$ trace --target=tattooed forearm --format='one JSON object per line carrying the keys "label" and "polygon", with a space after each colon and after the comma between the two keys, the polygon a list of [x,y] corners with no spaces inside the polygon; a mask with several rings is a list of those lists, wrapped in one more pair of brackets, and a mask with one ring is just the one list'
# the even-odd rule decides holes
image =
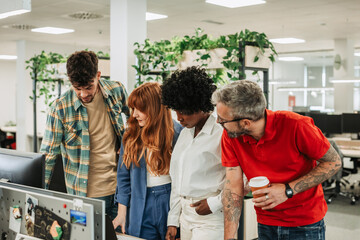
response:
{"label": "tattooed forearm", "polygon": [[295,185],[294,184],[294,189],[297,193],[302,192],[304,191],[320,184],[331,177],[340,169],[341,165],[341,161],[339,156],[331,145],[329,149],[327,152],[322,158],[318,160],[320,162],[316,167],[303,177],[299,178]]}
{"label": "tattooed forearm", "polygon": [[334,148],[330,145],[330,148],[329,149],[321,159],[318,160],[321,162],[339,162],[341,163],[340,157]]}
{"label": "tattooed forearm", "polygon": [[244,188],[243,177],[243,173],[239,165],[238,167],[226,167],[226,175],[225,182],[222,194],[222,202],[224,209],[224,239],[237,239],[237,233],[239,221],[241,214],[242,207],[243,201]]}
{"label": "tattooed forearm", "polygon": [[229,189],[225,189],[223,192],[222,200],[224,208],[224,217],[227,219],[224,221],[234,222],[238,223],[241,215],[242,203],[242,201],[243,197],[235,193],[232,193]]}
{"label": "tattooed forearm", "polygon": [[238,224],[240,219],[242,207],[242,202],[243,198],[244,197],[232,192],[231,191],[230,189],[224,189],[222,197],[222,201],[224,208],[224,225],[225,239],[236,239],[237,235]]}

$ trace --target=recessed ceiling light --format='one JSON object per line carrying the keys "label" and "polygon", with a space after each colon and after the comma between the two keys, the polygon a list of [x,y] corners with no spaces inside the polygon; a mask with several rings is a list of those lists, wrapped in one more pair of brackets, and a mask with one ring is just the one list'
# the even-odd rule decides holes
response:
{"label": "recessed ceiling light", "polygon": [[17,56],[15,55],[0,55],[0,59],[3,60],[16,60],[17,58]]}
{"label": "recessed ceiling light", "polygon": [[275,39],[270,39],[271,42],[282,44],[288,44],[303,43],[305,42],[305,40],[296,38],[277,38]]}
{"label": "recessed ceiling light", "polygon": [[44,27],[40,28],[35,28],[30,31],[35,32],[51,34],[62,34],[74,32],[74,30],[72,29],[59,28],[51,27]]}
{"label": "recessed ceiling light", "polygon": [[298,82],[294,81],[269,81],[269,84],[272,85],[288,85],[295,84]]}
{"label": "recessed ceiling light", "polygon": [[360,79],[346,79],[340,80],[342,79],[335,79],[337,80],[332,80],[329,82],[334,83],[356,83],[360,82]]}
{"label": "recessed ceiling light", "polygon": [[354,56],[360,56],[360,52],[356,52],[355,54],[354,52]]}
{"label": "recessed ceiling light", "polygon": [[305,59],[301,57],[279,57],[278,60],[281,61],[291,61],[289,62],[298,61],[302,61]]}
{"label": "recessed ceiling light", "polygon": [[31,0],[0,0],[0,19],[6,18],[8,17],[17,15],[29,12],[31,11]]}
{"label": "recessed ceiling light", "polygon": [[294,88],[280,87],[276,89],[279,91],[334,91],[334,88],[303,88],[305,87]]}
{"label": "recessed ceiling light", "polygon": [[264,0],[206,0],[206,2],[212,4],[225,7],[232,8],[244,7],[249,6],[261,4],[265,4],[267,2]]}
{"label": "recessed ceiling light", "polygon": [[4,13],[0,14],[0,19],[2,19],[12,16],[23,14],[29,12],[30,12],[30,10],[22,9],[21,10],[17,10]]}
{"label": "recessed ceiling light", "polygon": [[159,14],[148,12],[146,12],[146,21],[156,20],[159,19],[163,19],[169,17],[166,15]]}

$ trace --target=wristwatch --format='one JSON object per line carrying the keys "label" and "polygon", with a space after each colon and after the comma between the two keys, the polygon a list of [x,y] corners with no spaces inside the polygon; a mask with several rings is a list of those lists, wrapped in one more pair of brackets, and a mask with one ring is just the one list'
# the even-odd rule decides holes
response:
{"label": "wristwatch", "polygon": [[285,188],[285,193],[288,198],[292,198],[293,196],[293,191],[291,187],[290,187],[288,183],[285,184],[286,190]]}

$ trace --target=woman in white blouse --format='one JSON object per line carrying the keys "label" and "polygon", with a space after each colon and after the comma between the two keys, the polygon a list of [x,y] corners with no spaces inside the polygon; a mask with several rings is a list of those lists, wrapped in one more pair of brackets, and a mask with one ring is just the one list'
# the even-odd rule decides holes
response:
{"label": "woman in white blouse", "polygon": [[220,141],[223,130],[221,126],[216,123],[216,119],[211,113],[214,107],[211,102],[211,97],[216,88],[212,80],[203,69],[195,67],[191,67],[181,71],[177,71],[171,75],[170,79],[165,80],[162,86],[162,98],[163,104],[174,110],[180,123],[184,128],[179,137],[172,154],[170,165],[170,173],[172,184],[170,203],[170,210],[168,216],[166,239],[175,239],[177,232],[177,227],[180,227],[180,232],[181,240],[215,239],[214,240],[222,239],[224,232],[221,196],[225,175],[225,171],[221,164],[221,154]]}

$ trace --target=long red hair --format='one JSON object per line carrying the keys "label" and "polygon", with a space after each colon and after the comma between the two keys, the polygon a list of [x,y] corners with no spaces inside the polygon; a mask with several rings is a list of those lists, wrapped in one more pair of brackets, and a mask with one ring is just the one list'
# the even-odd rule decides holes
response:
{"label": "long red hair", "polygon": [[[144,83],[133,91],[128,98],[128,105],[131,111],[131,114],[127,122],[128,125],[123,137],[124,151],[123,158],[123,162],[128,169],[133,162],[138,168],[140,159],[144,154],[147,164],[147,168],[153,173],[157,175],[164,175],[169,173],[170,161],[172,149],[172,144],[174,132],[173,127],[173,123],[170,110],[165,106],[161,104],[161,91],[160,84],[152,82],[153,83]],[[147,120],[144,127],[140,127],[137,120],[134,117],[132,113],[135,108],[145,114],[146,114]]]}

